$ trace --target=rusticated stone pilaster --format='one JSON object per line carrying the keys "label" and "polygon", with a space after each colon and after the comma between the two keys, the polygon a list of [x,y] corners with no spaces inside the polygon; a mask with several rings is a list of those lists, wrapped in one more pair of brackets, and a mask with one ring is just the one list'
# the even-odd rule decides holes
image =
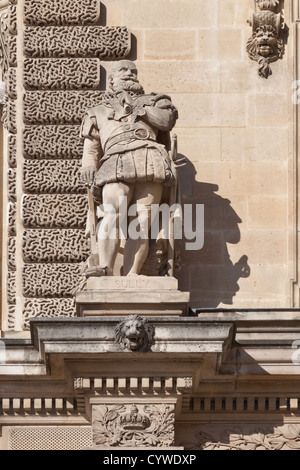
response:
{"label": "rusticated stone pilaster", "polygon": [[[3,119],[8,132],[7,216],[8,224],[7,246],[8,254],[8,277],[7,282],[8,302],[10,309],[6,326],[9,330],[20,324],[21,315],[23,315],[23,326],[27,330],[30,317],[43,316],[73,316],[75,312],[72,296],[85,282],[83,265],[89,253],[89,240],[85,235],[86,218],[88,207],[86,189],[80,178],[80,166],[84,144],[80,137],[80,126],[86,109],[101,103],[106,84],[100,82],[101,60],[113,60],[125,58],[130,51],[130,33],[125,26],[100,26],[101,1],[94,0],[23,0],[21,9],[16,0],[9,0],[9,8],[0,17],[0,64],[6,92]],[[22,42],[18,40],[21,19],[24,23],[22,30]],[[18,296],[22,296],[20,304],[16,303],[16,286],[18,286]],[[23,259],[21,263],[16,258],[16,253],[22,253]],[[17,233],[17,228],[22,224],[24,229]],[[16,181],[22,181],[22,187],[17,187]],[[24,124],[18,128],[22,118]],[[23,304],[23,312],[19,311]]]}

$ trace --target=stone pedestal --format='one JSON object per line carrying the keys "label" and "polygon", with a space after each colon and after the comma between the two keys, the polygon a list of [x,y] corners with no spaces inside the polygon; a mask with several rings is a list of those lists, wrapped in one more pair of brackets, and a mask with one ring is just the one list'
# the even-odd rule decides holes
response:
{"label": "stone pedestal", "polygon": [[189,313],[189,304],[190,294],[187,292],[182,292],[178,290],[178,283],[176,279],[172,277],[162,277],[134,276],[130,277],[114,276],[112,277],[92,277],[88,279],[86,289],[76,294],[76,300],[77,312],[80,317],[89,316],[126,315],[135,314],[143,316],[187,316]]}
{"label": "stone pedestal", "polygon": [[[182,378],[177,376],[178,370],[173,378],[167,377],[167,369],[159,361],[151,372],[145,373],[145,369],[149,369],[149,360],[152,354],[163,351],[166,358],[169,352],[175,359],[182,350],[181,344],[177,344],[177,338],[181,336],[183,329],[187,332],[190,327],[182,316],[189,316],[189,293],[178,291],[178,281],[173,277],[152,277],[140,275],[132,276],[91,277],[87,281],[85,290],[77,293],[76,298],[77,314],[82,317],[80,328],[90,319],[99,329],[100,335],[105,340],[102,346],[107,354],[111,353],[111,367],[116,368],[114,379],[99,380],[95,378],[91,381],[99,387],[99,383],[107,389],[113,385],[113,395],[110,400],[107,396],[97,397],[89,396],[90,389],[81,388],[86,381],[83,376],[76,379],[76,390],[85,393],[89,402],[90,418],[92,422],[93,445],[90,450],[153,448],[162,448],[173,449],[175,436],[175,408],[178,398],[177,394]],[[192,340],[185,344],[184,352],[199,354],[199,343]],[[135,352],[131,357],[127,356],[125,376],[120,354],[126,354]],[[159,381],[159,398],[154,395],[154,388]],[[130,372],[130,363],[134,363],[137,373]],[[99,337],[97,342],[100,347],[101,342]],[[166,387],[171,389],[165,394]],[[188,335],[190,340],[194,335]],[[185,386],[187,378],[183,380]]]}

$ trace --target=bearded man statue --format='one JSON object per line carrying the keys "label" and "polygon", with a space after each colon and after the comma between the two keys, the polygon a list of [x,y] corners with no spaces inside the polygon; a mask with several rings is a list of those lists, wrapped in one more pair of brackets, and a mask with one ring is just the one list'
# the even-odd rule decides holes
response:
{"label": "bearded man statue", "polygon": [[86,277],[113,275],[115,261],[120,245],[120,235],[118,231],[122,221],[118,220],[121,216],[119,204],[120,199],[125,200],[127,205],[136,204],[140,235],[139,239],[127,238],[124,249],[124,260],[122,274],[126,276],[139,275],[149,250],[149,231],[151,216],[151,205],[160,204],[163,196],[164,188],[174,185],[175,178],[169,151],[169,132],[174,126],[178,117],[178,113],[169,96],[155,93],[146,94],[137,77],[138,73],[135,64],[128,60],[121,60],[112,67],[109,82],[112,93],[107,92],[99,105],[87,110],[82,124],[81,133],[84,140],[84,147],[81,172],[83,181],[89,185],[97,205],[102,204],[101,225],[106,231],[107,236],[97,240],[98,254],[98,263],[88,267]]}

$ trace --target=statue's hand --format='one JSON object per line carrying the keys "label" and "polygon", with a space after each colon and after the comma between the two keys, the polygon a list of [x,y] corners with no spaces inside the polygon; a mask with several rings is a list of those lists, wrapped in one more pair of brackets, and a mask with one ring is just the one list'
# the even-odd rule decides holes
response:
{"label": "statue's hand", "polygon": [[88,167],[81,169],[81,178],[84,183],[89,184],[91,185],[94,181],[94,179],[96,171],[94,167]]}

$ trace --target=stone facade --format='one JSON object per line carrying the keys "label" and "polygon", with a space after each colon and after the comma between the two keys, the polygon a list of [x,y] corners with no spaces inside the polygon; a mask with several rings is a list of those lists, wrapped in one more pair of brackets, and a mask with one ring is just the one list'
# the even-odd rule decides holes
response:
{"label": "stone facade", "polygon": [[[252,31],[246,20],[260,12],[259,6],[254,12],[252,2],[210,2],[209,6],[191,1],[186,5],[180,0],[169,8],[169,1],[153,3],[150,13],[142,0],[131,2],[125,7],[122,1],[115,0],[108,5],[91,2],[79,19],[78,12],[84,6],[75,2],[72,13],[55,1],[49,15],[49,2],[44,2],[42,10],[37,16],[37,2],[27,0],[19,4],[14,2],[2,8],[3,68],[7,92],[4,113],[7,180],[5,184],[7,201],[4,208],[9,214],[9,226],[4,226],[5,243],[16,250],[19,260],[12,273],[11,262],[4,257],[8,277],[16,276],[16,292],[9,296],[9,305],[15,305],[16,319],[14,331],[22,331],[26,290],[23,272],[37,271],[34,263],[48,256],[41,253],[28,265],[28,254],[23,252],[25,227],[27,237],[40,243],[40,230],[44,229],[43,237],[49,234],[49,244],[59,229],[65,237],[67,227],[75,229],[71,245],[77,242],[84,225],[85,211],[85,189],[79,180],[79,160],[82,155],[82,143],[79,138],[79,128],[84,110],[99,101],[108,84],[104,81],[114,60],[127,57],[135,60],[146,91],[151,92],[154,87],[170,94],[174,103],[180,111],[176,129],[180,154],[187,158],[188,165],[180,171],[183,203],[205,204],[205,244],[202,250],[187,251],[178,242],[181,270],[177,275],[181,290],[191,292],[191,307],[269,307],[278,308],[298,305],[297,285],[296,230],[293,207],[297,200],[292,168],[297,160],[293,152],[292,95],[293,71],[294,43],[291,39],[280,60],[271,63],[273,74],[265,81],[254,75],[256,64],[249,59],[245,45]],[[287,23],[291,38],[297,13],[296,6],[285,5],[285,15],[282,19],[280,37],[283,42]],[[84,255],[65,256],[57,245],[51,264],[67,258],[70,269],[77,270],[76,263],[84,261]],[[4,281],[2,326],[7,331],[7,289]],[[16,22],[17,11],[22,33],[18,39]],[[54,291],[63,301],[64,295],[56,284]],[[284,7],[280,1],[275,14]],[[169,21],[160,23],[166,14]]]}
{"label": "stone facade", "polygon": [[[299,0],[209,0],[65,0],[0,0],[0,27],[1,177],[3,182],[1,227],[2,239],[1,339],[0,344],[0,441],[3,449],[80,449],[94,447],[159,447],[193,449],[299,449],[300,430],[299,411],[299,258],[298,182],[299,156]],[[158,90],[171,96],[180,113],[174,132],[178,138],[178,152],[188,160],[179,172],[182,203],[204,205],[204,247],[200,250],[185,250],[185,239],[177,243],[176,287],[153,279],[149,290],[146,284],[126,285],[119,277],[101,289],[91,281],[88,289],[97,291],[97,296],[85,291],[84,265],[91,247],[84,231],[88,207],[85,187],[78,175],[83,148],[79,129],[85,109],[101,102],[113,64],[124,57],[135,61],[146,93]],[[116,345],[115,332],[126,315],[145,317],[154,330],[147,349],[138,351]],[[276,50],[267,67],[253,51],[259,33],[255,27],[263,16],[263,29],[273,28]],[[269,55],[265,43],[259,53]]]}
{"label": "stone facade", "polygon": [[[99,1],[67,4],[57,1],[38,2],[27,0],[23,2],[9,2],[1,16],[3,24],[1,31],[3,43],[2,51],[4,63],[3,80],[6,84],[7,93],[4,107],[6,147],[9,155],[6,165],[8,176],[6,187],[10,223],[3,242],[9,245],[9,256],[7,260],[7,288],[4,287],[4,311],[2,317],[4,330],[19,332],[27,327],[27,307],[29,299],[36,299],[36,312],[32,311],[34,303],[30,303],[33,316],[41,315],[39,304],[43,304],[43,316],[49,314],[56,308],[60,311],[82,283],[82,264],[87,256],[88,243],[82,230],[85,226],[87,210],[86,190],[79,178],[79,161],[82,151],[82,143],[79,137],[79,126],[86,108],[96,104],[100,101],[105,85],[100,83],[101,69],[100,60],[116,60],[127,56],[130,52],[130,34],[126,26],[100,25],[101,14]],[[21,40],[18,36],[17,18],[22,22]],[[17,252],[18,263],[12,262]],[[66,247],[70,254],[62,254]],[[13,310],[16,319],[10,318]]]}

